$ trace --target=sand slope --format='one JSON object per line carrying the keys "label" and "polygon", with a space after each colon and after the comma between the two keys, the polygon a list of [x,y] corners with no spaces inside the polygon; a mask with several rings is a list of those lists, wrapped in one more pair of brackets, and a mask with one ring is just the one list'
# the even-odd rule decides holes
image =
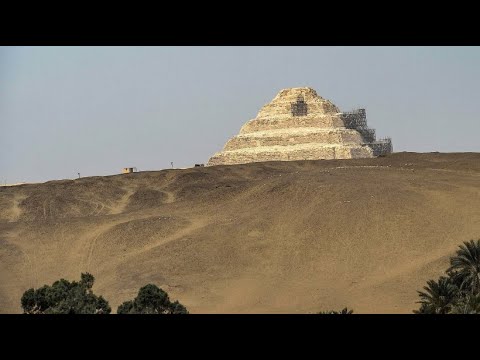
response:
{"label": "sand slope", "polygon": [[96,277],[95,292],[105,296],[114,309],[123,301],[134,297],[139,287],[152,282],[167,290],[173,299],[179,299],[192,313],[306,313],[347,306],[364,313],[408,313],[416,307],[416,290],[421,288],[427,279],[437,277],[447,264],[448,258],[462,241],[480,237],[480,153],[432,154],[396,153],[385,158],[320,161],[275,162],[139,173],[106,177],[95,177],[0,188],[0,312],[21,312],[19,301],[23,291],[61,278],[78,279],[82,271],[89,271]]}

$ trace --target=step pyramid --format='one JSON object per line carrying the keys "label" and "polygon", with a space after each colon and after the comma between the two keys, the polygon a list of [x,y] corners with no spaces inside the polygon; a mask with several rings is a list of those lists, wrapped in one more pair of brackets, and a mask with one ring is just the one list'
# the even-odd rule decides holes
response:
{"label": "step pyramid", "polygon": [[366,127],[366,114],[364,109],[348,113],[343,113],[331,102],[318,95],[314,89],[307,87],[282,89],[271,102],[262,107],[257,116],[242,126],[239,134],[228,140],[222,151],[215,154],[209,159],[207,166],[220,165],[230,165],[254,162],[335,159],[370,158],[392,152],[391,139],[376,140],[374,130]]}

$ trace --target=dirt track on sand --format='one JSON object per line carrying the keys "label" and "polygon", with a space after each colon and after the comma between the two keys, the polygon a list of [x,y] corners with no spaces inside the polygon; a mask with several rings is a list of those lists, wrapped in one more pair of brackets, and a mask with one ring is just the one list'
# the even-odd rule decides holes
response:
{"label": "dirt track on sand", "polygon": [[135,296],[140,286],[153,282],[168,291],[172,299],[179,299],[193,313],[310,313],[333,308],[351,307],[358,313],[410,313],[416,307],[417,291],[429,278],[437,278],[446,267],[450,256],[462,241],[480,238],[480,153],[444,154],[397,153],[384,158],[319,161],[274,162],[161,171],[57,181],[0,188],[0,313],[20,312],[20,297],[26,289],[51,283],[60,278],[78,280],[81,272],[89,271],[96,277],[95,292],[106,297],[114,310],[122,302]]}

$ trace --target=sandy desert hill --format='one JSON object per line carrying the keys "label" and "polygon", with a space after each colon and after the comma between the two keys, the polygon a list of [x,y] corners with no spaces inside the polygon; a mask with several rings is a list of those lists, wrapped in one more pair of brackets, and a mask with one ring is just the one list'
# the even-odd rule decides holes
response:
{"label": "sandy desert hill", "polygon": [[416,307],[417,293],[427,279],[438,277],[461,241],[480,238],[480,153],[438,154],[397,153],[382,158],[320,161],[271,162],[135,173],[131,174],[57,181],[0,188],[0,313],[21,312],[19,300],[24,290],[64,278],[75,281],[86,270],[96,277],[94,291],[106,297],[114,310],[121,302],[134,297],[140,286],[155,283],[188,307],[191,313],[311,313],[326,309],[351,307],[358,313],[410,313]]}

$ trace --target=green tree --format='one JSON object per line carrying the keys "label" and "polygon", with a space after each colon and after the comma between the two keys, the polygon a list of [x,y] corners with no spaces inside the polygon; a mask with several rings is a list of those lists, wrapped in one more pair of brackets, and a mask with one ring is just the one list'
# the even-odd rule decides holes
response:
{"label": "green tree", "polygon": [[177,301],[175,301],[170,305],[171,313],[174,314],[188,314],[187,308],[183,305]]}
{"label": "green tree", "polygon": [[422,303],[419,309],[420,310],[413,310],[413,313],[418,314],[435,314],[435,310],[433,306],[425,303]]}
{"label": "green tree", "polygon": [[459,289],[454,285],[449,277],[441,276],[438,281],[431,280],[427,281],[427,286],[424,286],[425,292],[418,291],[421,300],[419,302],[421,306],[419,311],[414,311],[415,313],[430,314],[448,314],[456,302]]}
{"label": "green tree", "polygon": [[466,294],[465,296],[461,297],[453,307],[451,313],[456,314],[480,314],[480,294],[473,295],[471,294]]}
{"label": "green tree", "polygon": [[480,292],[480,239],[476,241],[472,240],[468,242],[464,242],[457,251],[455,256],[450,259],[451,267],[446,271],[452,272],[456,272],[457,278],[461,278],[460,289],[463,291],[469,291],[471,294]]}
{"label": "green tree", "polygon": [[421,301],[418,301],[421,305],[419,310],[415,310],[414,313],[421,314],[445,314],[449,313],[462,314],[480,314],[480,239],[475,241],[471,240],[462,244],[456,252],[456,255],[450,258],[450,267],[446,270],[447,277],[443,276],[437,282],[430,280],[424,288],[425,292],[418,291]]}
{"label": "green tree", "polygon": [[50,286],[46,285],[36,290],[32,288],[25,291],[21,299],[21,303],[24,313],[29,314],[109,314],[111,309],[107,301],[101,296],[97,296],[93,293],[92,289],[94,282],[94,276],[88,273],[82,274],[80,282],[70,282],[64,279],[59,280],[55,282]]}
{"label": "green tree", "polygon": [[152,284],[149,284],[139,289],[137,297],[133,300],[127,301],[123,303],[118,307],[117,312],[119,314],[188,314],[187,308],[177,301],[171,302],[167,293],[163,290]]}

